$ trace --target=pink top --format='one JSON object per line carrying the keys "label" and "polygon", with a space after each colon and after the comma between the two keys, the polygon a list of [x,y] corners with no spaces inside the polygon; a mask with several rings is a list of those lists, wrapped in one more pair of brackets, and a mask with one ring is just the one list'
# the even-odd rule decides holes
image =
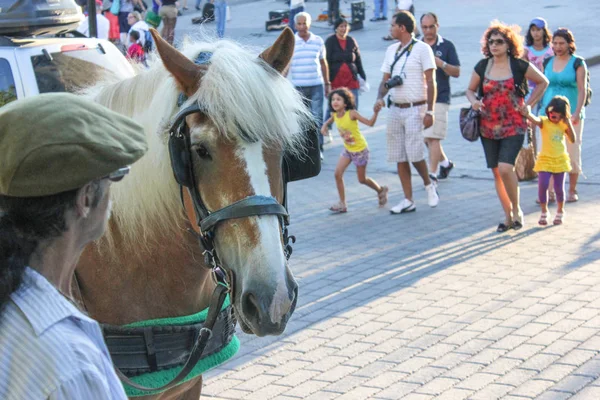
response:
{"label": "pink top", "polygon": [[[526,48],[528,61],[532,64],[538,69],[543,72],[543,64],[544,60],[550,57],[555,56],[551,46],[547,45],[545,49],[540,50],[536,50],[533,46],[527,46]],[[535,83],[527,81],[531,91],[535,87]]]}

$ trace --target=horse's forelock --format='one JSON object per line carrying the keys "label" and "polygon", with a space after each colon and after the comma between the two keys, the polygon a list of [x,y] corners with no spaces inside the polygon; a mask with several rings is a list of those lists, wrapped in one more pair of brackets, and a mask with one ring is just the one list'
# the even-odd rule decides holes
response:
{"label": "horse's forelock", "polygon": [[236,137],[246,141],[272,143],[279,145],[293,152],[301,152],[301,133],[309,123],[311,117],[300,96],[291,83],[254,54],[232,42],[224,40],[207,46],[200,45],[188,53],[193,58],[202,51],[209,51],[213,53],[207,73],[203,76],[200,88],[189,100],[200,103],[222,134],[231,139]]}

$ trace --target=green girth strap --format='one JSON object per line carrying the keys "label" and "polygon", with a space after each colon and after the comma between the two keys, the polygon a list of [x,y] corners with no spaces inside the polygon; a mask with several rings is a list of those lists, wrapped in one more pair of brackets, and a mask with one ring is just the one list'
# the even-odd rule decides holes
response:
{"label": "green girth strap", "polygon": [[154,388],[141,386],[134,382],[126,376],[116,367],[116,372],[122,382],[131,387],[144,392],[161,392],[173,388],[181,383],[193,369],[200,359],[208,341],[212,335],[212,330],[227,295],[228,288],[223,285],[218,284],[215,289],[212,296],[208,311],[208,315],[200,332],[197,340],[188,359],[179,373],[168,383],[160,387]]}

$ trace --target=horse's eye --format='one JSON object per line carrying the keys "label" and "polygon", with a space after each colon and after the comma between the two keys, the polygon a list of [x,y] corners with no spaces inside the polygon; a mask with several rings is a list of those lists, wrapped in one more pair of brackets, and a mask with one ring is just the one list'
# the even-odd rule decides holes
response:
{"label": "horse's eye", "polygon": [[211,159],[211,157],[208,151],[205,146],[201,145],[200,145],[195,148],[196,152],[200,158],[205,159]]}

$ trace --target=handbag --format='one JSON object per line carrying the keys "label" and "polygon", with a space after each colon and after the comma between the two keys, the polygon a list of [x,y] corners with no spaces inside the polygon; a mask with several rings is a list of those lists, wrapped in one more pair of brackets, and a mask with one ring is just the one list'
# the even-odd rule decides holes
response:
{"label": "handbag", "polygon": [[519,181],[529,181],[535,179],[538,173],[534,171],[537,156],[536,155],[536,149],[534,129],[531,124],[529,124],[526,136],[524,139],[524,144],[517,157],[515,163],[515,172]]}
{"label": "handbag", "polygon": [[161,17],[156,13],[152,10],[148,10],[146,14],[145,21],[147,24],[157,29],[161,22]]}
{"label": "handbag", "polygon": [[471,142],[477,141],[480,136],[480,112],[470,107],[468,108],[461,108],[460,112],[459,119],[460,130],[463,137],[467,140]]}

